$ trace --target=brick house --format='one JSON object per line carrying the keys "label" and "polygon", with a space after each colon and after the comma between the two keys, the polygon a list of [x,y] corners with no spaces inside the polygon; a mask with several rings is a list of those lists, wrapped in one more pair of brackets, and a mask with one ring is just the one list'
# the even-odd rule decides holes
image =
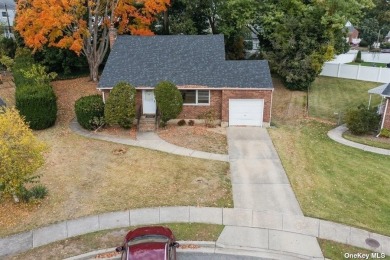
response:
{"label": "brick house", "polygon": [[236,61],[225,61],[224,39],[223,35],[176,35],[174,36],[117,36],[98,84],[98,89],[102,92],[104,101],[108,96],[110,91],[117,83],[122,81],[127,82],[136,87],[136,108],[144,115],[152,115],[156,113],[156,106],[153,89],[155,85],[161,81],[166,80],[173,82],[181,92],[183,97],[183,109],[178,119],[199,119],[204,112],[213,110],[223,125],[238,125],[269,126],[271,119],[271,113],[273,86],[267,61],[254,60]]}

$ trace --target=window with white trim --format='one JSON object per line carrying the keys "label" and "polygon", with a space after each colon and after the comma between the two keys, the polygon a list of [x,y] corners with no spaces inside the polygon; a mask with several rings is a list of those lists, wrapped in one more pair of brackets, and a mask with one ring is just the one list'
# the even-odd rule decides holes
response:
{"label": "window with white trim", "polygon": [[180,90],[183,98],[183,104],[192,105],[209,105],[210,103],[210,91],[208,90]]}

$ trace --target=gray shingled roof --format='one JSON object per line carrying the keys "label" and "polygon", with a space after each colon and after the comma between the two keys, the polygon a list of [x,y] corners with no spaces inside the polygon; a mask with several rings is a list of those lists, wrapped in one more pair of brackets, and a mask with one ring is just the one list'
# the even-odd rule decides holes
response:
{"label": "gray shingled roof", "polygon": [[97,88],[111,88],[121,81],[125,81],[135,86],[142,86],[153,87],[159,82],[163,80],[168,80],[179,86],[182,85],[199,85],[211,87],[268,88],[273,88],[268,62],[256,60],[246,61],[225,61],[224,39],[222,35],[176,35],[174,36],[118,36],[106,64]]}
{"label": "gray shingled roof", "polygon": [[390,97],[390,82],[384,90],[383,89],[382,95],[385,96]]}

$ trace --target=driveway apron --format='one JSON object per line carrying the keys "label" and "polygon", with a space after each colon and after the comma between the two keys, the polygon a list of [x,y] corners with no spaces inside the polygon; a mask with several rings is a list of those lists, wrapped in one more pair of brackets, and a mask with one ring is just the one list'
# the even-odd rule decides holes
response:
{"label": "driveway apron", "polygon": [[233,191],[234,207],[251,209],[265,211],[273,211],[288,214],[303,215],[299,205],[280,160],[266,129],[255,127],[228,127],[228,133],[229,155]]}

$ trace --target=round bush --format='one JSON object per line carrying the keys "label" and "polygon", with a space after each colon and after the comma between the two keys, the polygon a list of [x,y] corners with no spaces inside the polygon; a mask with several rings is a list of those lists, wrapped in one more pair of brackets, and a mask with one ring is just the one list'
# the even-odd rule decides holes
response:
{"label": "round bush", "polygon": [[181,113],[183,105],[183,101],[181,93],[173,83],[166,81],[162,81],[156,85],[154,91],[157,105],[160,112],[162,122],[165,123],[170,120],[175,118]]}
{"label": "round bush", "polygon": [[102,120],[104,117],[104,105],[101,95],[91,95],[90,96],[86,96],[79,99],[75,102],[75,111],[78,123],[84,128],[90,130],[94,130],[103,124]]}
{"label": "round bush", "polygon": [[20,86],[16,88],[15,98],[16,100],[16,107],[19,111],[21,115],[25,117],[26,122],[28,122],[31,129],[38,130],[45,129],[50,127],[54,125],[56,120],[57,114],[57,110],[56,97],[52,88],[50,85],[32,85],[28,86]]}
{"label": "round bush", "polygon": [[380,115],[378,115],[375,108],[373,109],[367,109],[364,105],[360,105],[357,109],[353,110],[349,110],[346,114],[346,119],[345,119],[347,126],[352,134],[358,135],[362,135],[378,129],[380,120]]}
{"label": "round bush", "polygon": [[136,94],[136,89],[128,83],[124,82],[120,82],[115,86],[110,93],[108,100],[106,102],[104,115],[106,123],[113,125],[117,124],[124,128],[131,128],[136,114],[135,100]]}

